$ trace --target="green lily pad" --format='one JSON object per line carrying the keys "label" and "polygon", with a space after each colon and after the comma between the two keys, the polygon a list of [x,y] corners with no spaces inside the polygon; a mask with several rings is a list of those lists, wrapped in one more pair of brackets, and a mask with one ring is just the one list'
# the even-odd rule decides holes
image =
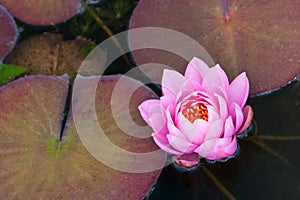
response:
{"label": "green lily pad", "polygon": [[51,25],[63,22],[75,15],[80,10],[82,5],[79,0],[42,0],[38,1],[32,0],[25,0],[21,1],[15,0],[0,0],[0,4],[4,5],[14,16],[23,21],[29,24],[38,25]]}
{"label": "green lily pad", "polygon": [[[299,38],[300,26],[300,10],[300,2],[291,0],[287,1],[276,0],[274,1],[265,1],[255,0],[250,2],[246,0],[235,1],[216,1],[192,0],[187,2],[179,0],[168,0],[164,1],[156,0],[141,0],[135,9],[131,19],[130,28],[149,27],[160,27],[172,29],[185,34],[198,41],[209,53],[216,63],[220,63],[227,73],[231,80],[241,72],[246,71],[250,81],[250,94],[256,94],[276,89],[289,82],[300,73],[300,42]],[[149,49],[133,52],[134,58],[138,64],[155,63],[165,64],[176,69],[181,72],[184,72],[187,62],[177,56],[159,50]],[[129,36],[129,45],[139,41],[142,38],[137,39]],[[166,41],[162,38],[155,38],[162,42]],[[191,55],[198,53],[192,51]],[[172,45],[176,46],[177,40]],[[143,39],[148,41],[149,37]],[[186,51],[190,51],[187,47]],[[169,35],[164,36],[169,38]]]}

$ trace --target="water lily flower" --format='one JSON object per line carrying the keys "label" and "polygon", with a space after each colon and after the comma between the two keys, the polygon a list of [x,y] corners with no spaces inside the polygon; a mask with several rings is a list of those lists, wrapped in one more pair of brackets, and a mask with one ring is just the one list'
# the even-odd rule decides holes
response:
{"label": "water lily flower", "polygon": [[231,156],[236,152],[237,146],[237,141],[236,136],[246,130],[253,118],[253,110],[249,105],[245,105],[249,92],[249,82],[245,72],[240,74],[229,84],[227,76],[223,70],[218,64],[210,68],[201,60],[197,58],[193,58],[187,66],[184,76],[176,71],[164,69],[162,80],[162,95],[160,99],[152,99],[144,101],[139,107],[141,115],[145,121],[154,131],[152,135],[155,142],[161,149],[171,154],[176,155],[175,160],[178,164],[187,167],[195,166],[201,158],[212,160],[217,160],[226,158]]}

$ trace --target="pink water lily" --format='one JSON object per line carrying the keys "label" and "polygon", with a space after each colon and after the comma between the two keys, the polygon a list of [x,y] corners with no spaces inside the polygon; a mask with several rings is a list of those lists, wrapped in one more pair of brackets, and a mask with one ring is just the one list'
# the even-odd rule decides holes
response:
{"label": "pink water lily", "polygon": [[[219,65],[209,68],[204,62],[197,58],[193,58],[187,66],[184,76],[176,71],[170,70],[164,70],[162,80],[162,90],[163,96],[159,99],[153,99],[143,102],[139,107],[141,115],[148,125],[151,126],[154,132],[152,135],[155,142],[161,149],[169,153],[176,155],[175,161],[182,166],[191,167],[195,165],[201,157],[211,160],[216,160],[226,158],[233,155],[237,148],[237,143],[236,136],[244,131],[251,123],[253,116],[253,110],[249,105],[245,106],[249,91],[249,82],[246,73],[242,73],[238,76],[229,84],[228,78],[223,70]],[[194,160],[196,153],[198,160]],[[180,157],[185,158],[189,158],[180,160]]]}

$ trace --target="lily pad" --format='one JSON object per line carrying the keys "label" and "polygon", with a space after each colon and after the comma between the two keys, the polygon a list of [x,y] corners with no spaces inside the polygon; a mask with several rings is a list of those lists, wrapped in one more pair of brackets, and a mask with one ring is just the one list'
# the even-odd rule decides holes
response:
{"label": "lily pad", "polygon": [[[192,0],[188,2],[184,2],[179,0],[166,1],[152,0],[141,0],[133,13],[131,20],[130,28],[147,27],[160,27],[172,29],[183,33],[198,41],[210,54],[215,62],[221,64],[231,79],[243,71],[246,71],[251,83],[250,94],[256,94],[276,89],[286,84],[300,73],[300,43],[299,36],[300,28],[299,13],[300,1],[283,1],[279,0],[271,1],[263,1],[255,0],[250,2],[245,0],[239,1],[216,1]],[[141,51],[132,52],[137,64],[154,63],[159,63],[166,64],[182,72],[188,61],[171,56],[162,51],[144,49]],[[135,38],[129,36],[129,43],[135,43]]]}
{"label": "lily pad", "polygon": [[32,0],[25,0],[21,1],[15,0],[0,0],[0,4],[4,5],[13,15],[22,21],[29,24],[38,25],[51,25],[66,21],[73,16],[78,13],[82,6],[80,0],[42,0],[38,1]]}
{"label": "lily pad", "polygon": [[[139,126],[145,126],[137,108],[140,103],[145,100],[158,97],[152,91],[133,79],[122,76],[115,75],[99,77],[95,76],[86,78],[78,76],[75,81],[73,91],[72,120],[70,116],[65,135],[68,135],[77,132],[89,152],[103,164],[94,165],[99,169],[97,175],[100,183],[96,184],[102,199],[142,199],[147,193],[158,177],[165,162],[166,154],[158,149],[151,136],[151,128],[147,127],[143,129],[143,133],[139,132]],[[114,97],[113,92],[116,88],[119,80],[123,90]],[[132,95],[130,99],[124,100],[130,89],[136,87],[138,88]],[[148,166],[155,166],[160,168],[149,170]],[[94,101],[88,95],[92,92],[95,98]],[[132,157],[128,156],[129,152],[138,154]],[[147,152],[155,152],[152,157]],[[139,138],[140,134],[147,137]],[[142,158],[140,161],[135,158]],[[96,83],[96,92],[94,89]],[[122,121],[117,120],[122,118]],[[112,109],[113,105],[115,110]]]}
{"label": "lily pad", "polygon": [[[69,113],[66,128],[62,127],[62,120],[68,88],[67,76],[58,77],[54,76],[37,75],[19,79],[5,86],[0,89],[0,156],[1,162],[0,181],[1,185],[0,194],[0,199],[100,199],[140,199],[145,196],[160,174],[160,170],[144,173],[127,173],[110,168],[94,158],[86,149],[78,136],[71,112]],[[142,140],[129,139],[118,130],[111,121],[108,126],[112,138],[134,151],[146,150],[152,150],[156,148],[151,138],[146,141]],[[150,90],[140,84],[141,88],[133,98],[132,108],[144,98],[149,98]],[[109,102],[104,102],[107,98],[100,100],[97,95],[107,94],[106,90],[112,90],[109,84],[105,90],[99,89],[96,96],[99,100],[99,105],[109,105]],[[142,121],[136,109],[131,111],[136,121]],[[99,116],[107,116],[105,112],[98,112]],[[127,79],[129,85],[136,80]],[[108,78],[114,82],[114,77]],[[163,154],[160,160],[164,162]],[[61,133],[64,128],[62,138]],[[87,135],[89,130],[87,126]]]}
{"label": "lily pad", "polygon": [[12,17],[2,5],[0,5],[0,61],[10,52],[15,45],[17,37],[17,28],[15,23]]}
{"label": "lily pad", "polygon": [[[49,140],[53,139],[58,140],[61,129],[61,124],[68,87],[68,83],[67,76],[57,77],[36,76],[34,77],[28,77],[20,79],[0,88],[0,142],[1,146],[0,153],[1,163],[0,182],[2,186],[0,190],[0,199],[28,199],[36,197],[45,198],[49,198],[57,191],[62,190],[64,180],[58,176],[64,175],[60,173],[59,166],[64,166],[61,159],[55,160],[56,153],[53,155],[51,143],[49,146]],[[62,143],[62,147],[66,146]]]}
{"label": "lily pad", "polygon": [[[58,75],[62,75],[67,73],[72,81],[74,79],[81,64],[85,58],[86,55],[82,53],[84,49],[92,44],[91,42],[82,38],[76,38],[75,40],[71,40],[63,41],[62,35],[56,34],[38,34],[40,35],[35,35],[23,41],[19,44],[16,47],[6,59],[6,63],[21,65],[27,68],[28,70],[27,74],[35,74]],[[106,52],[100,51],[97,60],[98,58],[97,66],[92,67],[86,67],[81,73],[86,75],[91,74],[95,74],[98,69],[102,69],[105,63],[106,59]]]}

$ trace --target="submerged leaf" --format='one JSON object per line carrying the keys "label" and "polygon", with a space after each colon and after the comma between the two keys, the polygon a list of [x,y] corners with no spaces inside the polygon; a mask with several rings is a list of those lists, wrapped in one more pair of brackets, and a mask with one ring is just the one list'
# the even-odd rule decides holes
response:
{"label": "submerged leaf", "polygon": [[[70,77],[71,81],[76,77],[77,71],[82,63],[86,56],[82,54],[87,52],[87,51],[94,47],[93,43],[87,40],[80,38],[74,39],[76,40],[63,41],[62,35],[54,34],[40,34],[31,37],[18,44],[11,54],[7,57],[6,62],[7,63],[24,66],[28,68],[28,74],[38,74],[57,75],[61,75],[67,73]],[[102,68],[105,63],[106,58],[106,54],[104,51],[100,51],[97,58],[99,60],[97,63],[98,65],[93,67],[88,68],[89,71],[85,71],[81,73],[88,74],[95,74],[98,68]]]}

